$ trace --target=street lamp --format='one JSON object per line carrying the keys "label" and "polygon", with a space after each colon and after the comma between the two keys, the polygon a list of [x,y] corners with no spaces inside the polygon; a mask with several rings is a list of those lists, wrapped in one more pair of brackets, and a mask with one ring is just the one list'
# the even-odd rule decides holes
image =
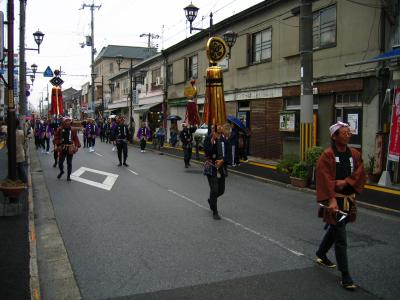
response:
{"label": "street lamp", "polygon": [[[198,28],[192,27],[192,24],[195,19],[196,19],[199,8],[192,4],[192,1],[188,6],[184,8],[186,18],[190,25],[190,34],[191,34],[193,30],[200,31],[204,30],[202,28]],[[210,38],[212,34],[213,19],[213,15],[211,11],[210,14],[210,25],[209,32]]]}
{"label": "street lamp", "polygon": [[[192,27],[192,22],[196,19],[198,12],[199,8],[198,8],[194,5],[191,3],[186,7],[184,9],[186,18],[190,25],[190,34],[194,30],[200,31],[204,29],[198,28]],[[229,48],[229,53],[228,51],[227,58],[230,59],[231,57],[231,49],[234,45],[236,41],[238,34],[233,31],[230,30],[223,34],[223,38]],[[213,29],[213,15],[211,11],[210,16],[210,21],[209,36],[211,37],[213,33],[212,31]]]}
{"label": "street lamp", "polygon": [[36,64],[32,64],[31,67],[31,69],[33,73],[34,75],[37,71],[38,66]]}
{"label": "street lamp", "polygon": [[124,58],[121,54],[116,56],[116,61],[118,65],[119,70],[123,69],[128,70],[129,70],[130,84],[129,94],[130,104],[130,109],[129,118],[130,116],[129,124],[131,130],[133,130],[133,119],[132,115],[133,109],[133,89],[135,89],[135,94],[136,92],[137,83],[142,83],[145,76],[147,72],[143,70],[141,70],[137,73],[134,74],[133,69],[133,58],[130,58],[130,66],[129,68],[125,68],[120,66]]}
{"label": "street lamp", "polygon": [[33,32],[34,39],[38,47],[39,48],[25,48],[25,50],[31,50],[38,51],[39,54],[40,52],[40,46],[43,41],[44,36],[45,34],[38,30],[34,33]]}

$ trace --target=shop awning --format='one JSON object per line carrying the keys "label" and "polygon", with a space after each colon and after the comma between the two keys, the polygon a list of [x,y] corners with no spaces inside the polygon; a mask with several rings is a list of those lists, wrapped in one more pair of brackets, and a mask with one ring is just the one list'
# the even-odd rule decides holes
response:
{"label": "shop awning", "polygon": [[345,64],[346,67],[364,64],[371,63],[388,60],[399,58],[400,58],[400,47],[395,47],[392,51],[386,52],[379,55],[375,57],[366,60],[355,62]]}
{"label": "shop awning", "polygon": [[143,113],[147,112],[147,111],[156,106],[162,103],[163,102],[155,102],[157,103],[145,104],[134,108],[134,112]]}

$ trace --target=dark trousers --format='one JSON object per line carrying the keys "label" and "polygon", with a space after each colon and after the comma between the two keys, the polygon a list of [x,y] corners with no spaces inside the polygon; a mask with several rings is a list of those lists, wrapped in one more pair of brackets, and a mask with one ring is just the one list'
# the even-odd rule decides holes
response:
{"label": "dark trousers", "polygon": [[55,150],[54,150],[53,154],[54,160],[54,164],[56,165],[57,164],[59,152]]}
{"label": "dark trousers", "polygon": [[50,139],[47,137],[43,137],[41,140],[41,144],[42,148],[48,152],[50,147]]}
{"label": "dark trousers", "polygon": [[145,139],[141,139],[140,144],[140,146],[141,150],[145,150],[146,146],[146,140]]}
{"label": "dark trousers", "polygon": [[60,172],[64,172],[64,162],[66,158],[67,160],[67,171],[68,176],[71,174],[72,170],[72,163],[73,155],[68,153],[68,150],[62,150],[59,161],[59,166]]}
{"label": "dark trousers", "polygon": [[346,223],[347,222],[343,221],[334,225],[329,225],[329,227],[323,238],[316,255],[321,256],[326,255],[326,254],[334,244],[336,260],[338,265],[338,269],[343,273],[348,273],[347,244]]}
{"label": "dark trousers", "polygon": [[127,163],[126,162],[128,155],[128,150],[127,143],[123,142],[116,144],[117,148],[117,151],[119,162],[122,163],[122,154],[123,156],[123,163]]}
{"label": "dark trousers", "polygon": [[83,138],[84,148],[87,148],[88,146],[88,139],[86,135],[84,133]]}
{"label": "dark trousers", "polygon": [[210,189],[210,198],[209,196],[210,203],[210,207],[214,214],[218,213],[217,204],[217,198],[222,195],[224,194],[225,188],[225,176],[221,176],[221,178],[219,178],[211,176],[207,176],[208,181]]}
{"label": "dark trousers", "polygon": [[192,155],[192,147],[189,147],[185,146],[184,149],[184,159],[185,165],[188,165],[190,162]]}
{"label": "dark trousers", "polygon": [[89,137],[91,138],[87,138],[87,141],[88,145],[86,146],[90,147],[94,147],[95,145],[95,138],[93,137]]}
{"label": "dark trousers", "polygon": [[38,149],[41,145],[41,141],[39,136],[35,135],[34,138],[36,149]]}

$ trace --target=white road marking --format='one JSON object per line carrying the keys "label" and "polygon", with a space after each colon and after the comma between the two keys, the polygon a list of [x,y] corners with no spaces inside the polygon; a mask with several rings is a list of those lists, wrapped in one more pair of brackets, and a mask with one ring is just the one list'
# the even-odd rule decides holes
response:
{"label": "white road marking", "polygon": [[101,157],[102,157],[104,156],[96,152],[93,153]]}
{"label": "white road marking", "polygon": [[[111,190],[119,175],[89,168],[83,167],[81,167],[73,173],[71,175],[71,179],[93,186],[110,191]],[[104,175],[106,176],[105,180],[102,183],[90,180],[83,178],[79,177],[85,172],[90,172],[99,174]]]}
{"label": "white road marking", "polygon": [[[303,256],[304,254],[302,253],[287,247],[282,243],[265,235],[250,228],[244,225],[229,218],[220,215],[222,219],[223,219],[234,225],[239,227],[246,231],[258,236],[259,237],[270,242],[283,249],[297,256]],[[171,193],[205,210],[209,210],[209,208],[200,204],[193,200],[187,197],[172,190],[167,191]]]}
{"label": "white road marking", "polygon": [[135,175],[140,175],[138,173],[130,169],[127,170],[129,171]]}

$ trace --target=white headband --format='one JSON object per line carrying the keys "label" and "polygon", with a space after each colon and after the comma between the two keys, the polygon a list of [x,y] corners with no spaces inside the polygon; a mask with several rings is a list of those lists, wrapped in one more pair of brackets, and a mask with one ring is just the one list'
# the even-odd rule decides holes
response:
{"label": "white headband", "polygon": [[348,127],[348,128],[350,127],[349,124],[339,121],[338,122],[331,126],[330,127],[329,129],[330,133],[331,138],[335,132],[342,127]]}

